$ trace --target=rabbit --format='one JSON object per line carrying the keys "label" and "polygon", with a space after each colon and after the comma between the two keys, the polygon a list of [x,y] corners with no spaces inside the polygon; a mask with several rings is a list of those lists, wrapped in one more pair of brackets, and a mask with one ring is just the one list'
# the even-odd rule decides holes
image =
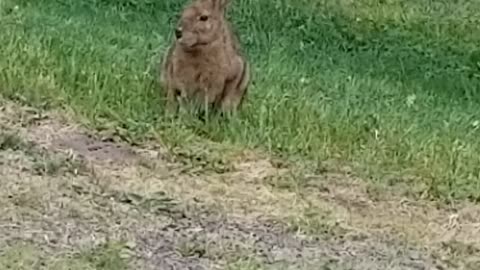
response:
{"label": "rabbit", "polygon": [[229,0],[194,0],[184,8],[174,30],[175,38],[167,51],[162,63],[160,80],[167,97],[167,111],[176,112],[181,101],[191,101],[198,106],[202,105],[226,113],[237,111],[242,104],[250,83],[251,76],[249,63],[242,51],[239,39],[233,31],[230,23],[224,17]]}

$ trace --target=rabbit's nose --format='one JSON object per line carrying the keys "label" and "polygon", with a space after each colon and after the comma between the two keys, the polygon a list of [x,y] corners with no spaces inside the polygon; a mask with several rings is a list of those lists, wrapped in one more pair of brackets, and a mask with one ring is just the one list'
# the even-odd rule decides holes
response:
{"label": "rabbit's nose", "polygon": [[176,28],[175,31],[175,36],[178,40],[179,39],[182,37],[182,29],[180,28]]}

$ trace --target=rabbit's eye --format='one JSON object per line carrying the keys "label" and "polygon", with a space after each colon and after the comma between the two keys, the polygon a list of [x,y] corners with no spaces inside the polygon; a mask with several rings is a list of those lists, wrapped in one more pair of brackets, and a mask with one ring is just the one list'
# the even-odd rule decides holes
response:
{"label": "rabbit's eye", "polygon": [[208,16],[206,15],[202,15],[201,17],[200,15],[200,20],[203,21],[207,21],[208,20]]}

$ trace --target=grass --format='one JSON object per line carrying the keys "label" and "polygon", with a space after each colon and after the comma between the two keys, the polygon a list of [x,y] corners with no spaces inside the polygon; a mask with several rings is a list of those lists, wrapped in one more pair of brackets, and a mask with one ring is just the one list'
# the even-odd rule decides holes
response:
{"label": "grass", "polygon": [[85,164],[80,160],[73,159],[69,157],[61,156],[48,155],[44,153],[36,153],[32,155],[33,161],[32,169],[36,174],[41,175],[48,175],[53,176],[59,174],[66,173],[70,173],[74,175],[84,173],[88,171]]}
{"label": "grass", "polygon": [[9,149],[13,150],[17,150],[22,148],[27,147],[25,143],[22,139],[22,138],[17,135],[10,132],[1,131],[0,134],[0,151],[4,151]]}
{"label": "grass", "polygon": [[25,141],[21,136],[11,131],[6,132],[4,131],[0,131],[0,152],[9,150],[25,152],[32,160],[32,169],[36,174],[53,176],[60,173],[68,172],[75,175],[87,171],[86,165],[81,161],[65,155],[52,155],[34,146],[32,142]]}
{"label": "grass", "polygon": [[32,245],[26,244],[17,244],[0,253],[0,266],[4,269],[21,270],[40,269],[63,270],[69,269],[72,270],[95,270],[124,270],[128,269],[125,261],[121,256],[121,245],[114,243],[109,243],[92,249],[79,252],[75,254],[62,254],[56,257],[52,257],[47,255],[41,250]]}
{"label": "grass", "polygon": [[0,9],[0,92],[5,96],[40,106],[68,106],[89,120],[92,126],[99,127],[112,123],[125,130],[135,140],[140,140],[150,131],[158,131],[170,145],[186,145],[193,140],[210,140],[249,147],[260,147],[272,152],[320,162],[329,159],[355,163],[376,182],[385,183],[384,173],[399,175],[388,183],[406,182],[421,193],[437,199],[480,199],[480,151],[478,106],[480,102],[480,52],[477,48],[480,41],[479,5],[477,1],[345,0],[277,0],[265,1],[243,0],[234,1],[229,15],[235,24],[254,67],[254,80],[246,106],[238,118],[201,124],[187,117],[174,120],[164,118],[160,91],[155,84],[156,64],[171,38],[171,25],[184,1],[110,0],[56,0],[1,0]]}
{"label": "grass", "polygon": [[245,260],[240,260],[236,262],[229,264],[227,268],[229,270],[262,270],[267,268],[262,265],[262,264],[258,262],[253,259],[243,259]]}

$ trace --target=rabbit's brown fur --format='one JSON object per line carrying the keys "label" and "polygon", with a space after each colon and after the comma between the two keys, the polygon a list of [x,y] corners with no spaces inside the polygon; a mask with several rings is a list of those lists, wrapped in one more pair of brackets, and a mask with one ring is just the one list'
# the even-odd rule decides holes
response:
{"label": "rabbit's brown fur", "polygon": [[225,11],[229,0],[195,0],[185,7],[175,30],[176,39],[168,50],[163,61],[161,79],[163,87],[166,91],[169,110],[177,110],[179,98],[193,101],[198,104],[219,109],[223,112],[231,112],[237,110],[242,103],[250,81],[250,69],[249,64],[241,51],[241,47],[238,39],[225,17]]}

